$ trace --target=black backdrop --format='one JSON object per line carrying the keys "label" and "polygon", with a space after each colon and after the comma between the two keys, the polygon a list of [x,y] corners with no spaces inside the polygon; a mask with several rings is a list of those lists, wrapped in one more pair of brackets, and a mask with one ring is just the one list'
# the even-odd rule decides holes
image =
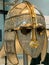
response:
{"label": "black backdrop", "polygon": [[[30,65],[35,65],[40,64],[41,57],[41,53],[39,56],[40,57],[34,58],[32,58]],[[49,65],[49,53],[47,53],[45,59],[42,63],[45,65]]]}

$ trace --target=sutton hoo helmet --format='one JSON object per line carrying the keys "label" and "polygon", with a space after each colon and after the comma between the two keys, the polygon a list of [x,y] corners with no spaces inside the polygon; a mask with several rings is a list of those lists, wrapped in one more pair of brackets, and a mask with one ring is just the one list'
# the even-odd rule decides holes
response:
{"label": "sutton hoo helmet", "polygon": [[[12,53],[15,54],[15,50],[16,46],[15,48],[15,43],[11,42],[15,40],[15,36],[17,35],[17,37],[21,46],[25,53],[29,55],[33,58],[35,58],[39,56],[40,53],[41,55],[41,63],[45,58],[47,47],[47,40],[46,29],[45,20],[43,15],[35,6],[30,4],[30,3],[26,1],[24,2],[23,2],[17,5],[14,5],[12,9],[11,7],[11,11],[10,9],[9,11],[6,18],[5,25],[5,41],[9,40],[7,41],[11,40],[10,41],[10,43],[8,42],[8,45],[6,42],[6,48],[9,50],[6,50],[7,55],[11,62],[14,64],[14,63],[11,59],[13,58],[10,58],[10,54],[12,54]],[[12,46],[10,48],[9,44],[10,45]],[[14,56],[12,55],[11,56],[14,58]]]}

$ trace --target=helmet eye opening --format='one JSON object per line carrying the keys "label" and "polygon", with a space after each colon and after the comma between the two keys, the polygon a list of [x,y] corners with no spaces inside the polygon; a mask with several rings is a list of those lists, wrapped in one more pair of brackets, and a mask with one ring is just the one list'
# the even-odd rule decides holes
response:
{"label": "helmet eye opening", "polygon": [[36,28],[36,31],[39,33],[37,34],[44,33],[45,29],[43,26],[40,26]]}
{"label": "helmet eye opening", "polygon": [[30,33],[31,32],[31,28],[23,27],[22,26],[20,30],[22,34],[26,35]]}

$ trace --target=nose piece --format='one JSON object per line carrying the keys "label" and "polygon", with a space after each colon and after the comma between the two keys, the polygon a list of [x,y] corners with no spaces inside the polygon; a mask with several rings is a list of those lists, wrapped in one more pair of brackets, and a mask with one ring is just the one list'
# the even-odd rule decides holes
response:
{"label": "nose piece", "polygon": [[34,42],[35,41],[31,41],[29,44],[31,48],[38,48],[39,44],[38,41]]}

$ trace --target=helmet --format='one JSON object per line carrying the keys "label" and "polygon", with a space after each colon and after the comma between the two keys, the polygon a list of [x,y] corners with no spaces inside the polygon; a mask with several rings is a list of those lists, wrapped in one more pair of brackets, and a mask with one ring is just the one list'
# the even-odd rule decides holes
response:
{"label": "helmet", "polygon": [[31,5],[28,1],[24,1],[26,2],[23,2],[17,5],[14,5],[9,11],[6,18],[5,23],[5,31],[11,30],[16,31],[16,34],[20,44],[26,54],[30,55],[33,59],[34,58],[38,57],[41,52],[41,58],[43,62],[44,59],[46,54],[47,46],[47,39],[46,30],[45,19],[43,15],[40,11],[41,10],[39,10],[33,5]]}

